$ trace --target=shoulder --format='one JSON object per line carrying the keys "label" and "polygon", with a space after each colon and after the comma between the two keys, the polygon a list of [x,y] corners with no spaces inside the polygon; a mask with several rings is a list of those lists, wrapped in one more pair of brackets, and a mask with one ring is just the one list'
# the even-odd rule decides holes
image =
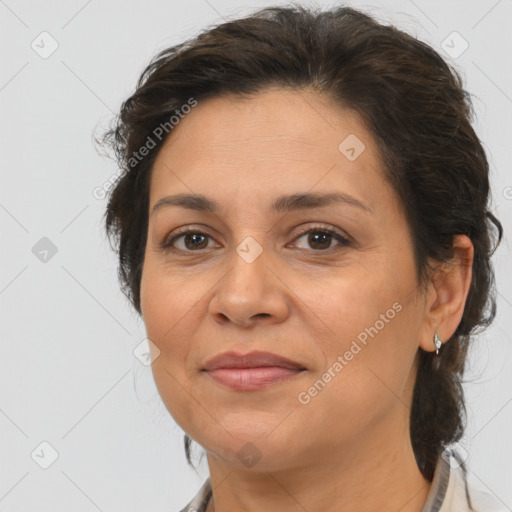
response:
{"label": "shoulder", "polygon": [[462,512],[512,512],[507,506],[495,496],[469,477],[468,472],[458,452],[452,450],[439,457],[437,472],[447,475],[447,480],[445,488],[445,494],[438,512],[447,512],[455,510]]}
{"label": "shoulder", "polygon": [[509,508],[495,496],[483,488],[475,484],[468,484],[468,492],[470,499],[472,509],[476,512],[511,512],[511,509]]}
{"label": "shoulder", "polygon": [[182,509],[178,512],[205,512],[207,506],[212,494],[210,479],[208,478],[203,484],[197,493],[187,505]]}

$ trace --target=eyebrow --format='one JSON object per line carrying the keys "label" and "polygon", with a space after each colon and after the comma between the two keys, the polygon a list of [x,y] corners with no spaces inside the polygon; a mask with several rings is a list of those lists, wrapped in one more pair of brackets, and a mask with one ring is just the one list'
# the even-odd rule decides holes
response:
{"label": "eyebrow", "polygon": [[[330,206],[336,204],[343,204],[359,208],[369,213],[373,213],[371,208],[356,198],[346,193],[339,192],[333,193],[309,193],[300,193],[279,196],[271,205],[271,211],[277,213],[285,213],[297,210],[302,210]],[[153,207],[152,214],[159,210],[168,207],[176,206],[188,209],[218,214],[220,210],[220,205],[216,201],[201,194],[178,194],[176,195],[163,197],[157,201]]]}

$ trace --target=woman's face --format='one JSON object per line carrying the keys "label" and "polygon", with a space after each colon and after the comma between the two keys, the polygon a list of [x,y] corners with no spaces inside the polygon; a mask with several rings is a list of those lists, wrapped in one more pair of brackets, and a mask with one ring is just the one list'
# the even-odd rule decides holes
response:
{"label": "woman's face", "polygon": [[[404,214],[391,186],[383,178],[384,170],[374,142],[356,115],[309,91],[294,92],[275,88],[248,99],[225,97],[201,101],[176,125],[155,161],[151,180],[149,228],[141,286],[141,306],[148,337],[161,351],[151,366],[159,393],[175,421],[214,458],[244,468],[256,463],[262,470],[290,467],[303,461],[322,460],[340,450],[355,450],[364,445],[373,451],[395,431],[406,439],[418,346],[433,350],[433,329],[425,317],[426,303],[418,288],[410,235]],[[296,362],[304,370],[205,370],[210,359],[227,351],[243,355],[255,351],[269,352]],[[179,195],[201,195],[217,207],[213,213],[198,199],[180,206],[162,198]],[[313,202],[310,195],[332,199]],[[188,228],[196,234],[181,235]],[[167,248],[159,248],[177,236]]]}

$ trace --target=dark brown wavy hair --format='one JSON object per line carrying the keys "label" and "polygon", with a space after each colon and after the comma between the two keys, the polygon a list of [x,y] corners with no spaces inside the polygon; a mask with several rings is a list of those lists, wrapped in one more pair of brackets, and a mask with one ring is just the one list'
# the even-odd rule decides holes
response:
{"label": "dark brown wavy hair", "polygon": [[[459,72],[428,45],[392,26],[382,24],[369,15],[349,7],[340,7],[325,11],[308,9],[296,4],[285,7],[262,9],[247,17],[226,22],[208,29],[196,37],[159,52],[141,74],[134,93],[123,103],[113,125],[98,142],[113,149],[122,173],[109,194],[104,226],[108,237],[119,258],[118,272],[122,290],[140,315],[140,287],[148,225],[149,187],[153,162],[168,134],[159,140],[154,135],[155,128],[164,124],[192,98],[198,101],[224,94],[256,94],[272,86],[301,90],[307,88],[359,113],[379,148],[388,179],[404,206],[413,241],[418,283],[425,284],[429,278],[427,257],[442,262],[452,259],[453,235],[464,234],[470,238],[474,247],[472,281],[461,321],[452,337],[444,343],[438,356],[419,348],[417,374],[410,416],[410,435],[418,467],[426,479],[432,480],[438,456],[447,445],[460,439],[465,429],[466,415],[462,383],[470,336],[490,325],[496,314],[495,282],[490,258],[502,237],[502,225],[490,211],[489,165],[483,147],[471,124],[474,113],[469,93],[465,91]],[[156,145],[144,158],[133,159],[149,136]],[[185,434],[185,451],[190,465],[191,439]]]}

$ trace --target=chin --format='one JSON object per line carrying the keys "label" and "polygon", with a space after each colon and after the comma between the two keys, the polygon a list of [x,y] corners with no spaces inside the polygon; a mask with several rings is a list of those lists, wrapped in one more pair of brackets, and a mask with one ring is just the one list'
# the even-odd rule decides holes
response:
{"label": "chin", "polygon": [[297,451],[296,441],[292,442],[289,438],[289,434],[282,423],[276,428],[278,422],[271,425],[261,423],[257,425],[238,425],[237,429],[222,428],[211,430],[212,436],[200,443],[206,451],[219,458],[225,463],[241,468],[245,467],[250,470],[265,471],[280,469],[289,464],[292,453]]}

